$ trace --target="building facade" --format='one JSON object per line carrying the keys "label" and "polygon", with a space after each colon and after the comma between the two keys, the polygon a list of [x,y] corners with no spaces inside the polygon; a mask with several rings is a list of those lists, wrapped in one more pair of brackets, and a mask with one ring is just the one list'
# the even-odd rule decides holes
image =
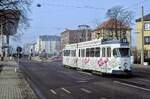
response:
{"label": "building facade", "polygon": [[36,54],[35,48],[36,44],[37,43],[26,43],[28,44],[24,44],[23,47],[23,53],[24,55],[28,55],[32,53],[31,52],[34,54]]}
{"label": "building facade", "polygon": [[112,19],[110,19],[106,21],[99,25],[96,29],[92,31],[92,39],[101,39],[99,38],[108,39],[119,39],[117,40],[123,39],[128,40],[126,41],[130,42],[131,36],[130,37],[131,32],[131,28],[127,25],[126,25],[119,21]]}
{"label": "building facade", "polygon": [[47,35],[42,35],[41,37],[40,35],[37,41],[35,49],[36,53],[40,54],[40,53],[44,51],[46,54],[47,52],[47,54],[52,56],[53,55],[59,55],[60,51],[60,37],[59,36]]}
{"label": "building facade", "polygon": [[65,31],[61,33],[61,51],[65,46],[66,44],[70,44],[82,42],[91,40],[91,29],[80,28],[76,30],[74,30],[66,29]]}
{"label": "building facade", "polygon": [[[150,58],[150,14],[148,14],[144,16],[144,58]],[[142,41],[142,25],[141,18],[137,19],[136,20],[136,32],[137,34],[136,47],[140,54],[141,51],[142,45],[141,39]]]}

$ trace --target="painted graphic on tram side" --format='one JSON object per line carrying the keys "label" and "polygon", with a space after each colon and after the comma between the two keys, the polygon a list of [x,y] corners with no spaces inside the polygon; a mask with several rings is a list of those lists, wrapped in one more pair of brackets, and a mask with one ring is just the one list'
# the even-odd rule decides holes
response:
{"label": "painted graphic on tram side", "polygon": [[101,67],[102,66],[106,64],[107,64],[108,60],[109,62],[108,58],[100,58],[97,63],[99,67],[100,66]]}
{"label": "painted graphic on tram side", "polygon": [[91,61],[90,60],[89,58],[85,58],[84,61],[85,64],[87,64]]}
{"label": "painted graphic on tram side", "polygon": [[113,59],[109,60],[107,56],[106,58],[100,58],[97,62],[97,63],[99,67],[104,66],[109,66],[114,67],[118,66],[118,63],[116,59]]}

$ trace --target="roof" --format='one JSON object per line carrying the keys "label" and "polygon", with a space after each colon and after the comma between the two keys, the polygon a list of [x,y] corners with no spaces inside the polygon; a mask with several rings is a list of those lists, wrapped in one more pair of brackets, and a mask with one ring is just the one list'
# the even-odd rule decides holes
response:
{"label": "roof", "polygon": [[60,41],[60,37],[55,35],[43,35],[39,37],[42,41]]}
{"label": "roof", "polygon": [[[148,14],[144,16],[143,20],[146,21],[150,21],[150,14]],[[140,22],[141,20],[141,18],[139,18],[135,20],[137,21],[135,22]]]}
{"label": "roof", "polygon": [[117,28],[120,29],[120,28],[125,29],[132,29],[128,26],[130,25],[126,25],[119,21],[114,19],[110,19],[106,21],[105,21],[96,28],[95,30],[101,29],[105,29],[103,28],[108,29],[106,28],[111,29],[115,29],[116,27],[116,20],[117,22]]}
{"label": "roof", "polygon": [[60,34],[62,35],[66,33],[73,33],[84,32],[85,30],[92,31],[91,29],[75,29],[77,30],[66,29],[65,31]]}

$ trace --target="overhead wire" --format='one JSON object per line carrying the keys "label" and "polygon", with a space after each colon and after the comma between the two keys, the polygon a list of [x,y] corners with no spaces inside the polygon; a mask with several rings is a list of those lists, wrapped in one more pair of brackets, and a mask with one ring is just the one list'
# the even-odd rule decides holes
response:
{"label": "overhead wire", "polygon": [[[68,2],[71,0],[61,0],[55,1],[57,0],[53,0],[56,2],[54,3],[47,3],[47,5],[51,6],[60,7],[71,8],[84,9],[99,10],[106,10],[106,8],[102,8],[96,7],[89,5],[85,5],[81,6],[73,5]],[[128,6],[127,9],[132,9],[139,8],[140,10],[140,5],[145,3],[146,0],[141,0],[137,2]],[[85,0],[79,0],[77,1],[79,2],[80,1],[80,4],[85,4]],[[54,29],[58,30],[62,29],[66,29],[65,28],[59,27],[58,28],[54,27]],[[62,2],[60,3],[58,3],[58,1],[60,1]],[[63,2],[63,4],[61,3]],[[88,23],[90,23],[89,21]],[[86,1],[87,3],[87,0]],[[92,24],[92,21],[91,22]]]}

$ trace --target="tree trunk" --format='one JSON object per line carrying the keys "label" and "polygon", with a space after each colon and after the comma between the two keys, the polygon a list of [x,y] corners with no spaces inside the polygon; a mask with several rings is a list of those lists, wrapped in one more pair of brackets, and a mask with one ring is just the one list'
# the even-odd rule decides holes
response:
{"label": "tree trunk", "polygon": [[6,41],[8,46],[7,51],[7,56],[9,56],[10,52],[9,39],[9,35],[6,35]]}

